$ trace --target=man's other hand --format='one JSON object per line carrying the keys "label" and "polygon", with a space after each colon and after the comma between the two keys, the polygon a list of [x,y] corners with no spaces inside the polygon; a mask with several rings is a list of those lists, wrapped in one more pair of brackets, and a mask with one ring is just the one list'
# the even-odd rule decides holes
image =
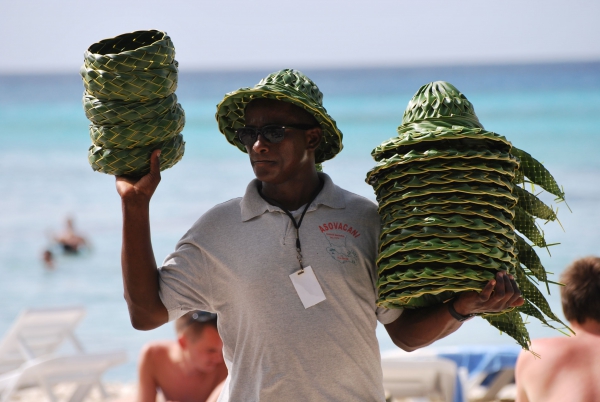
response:
{"label": "man's other hand", "polygon": [[460,293],[453,305],[456,311],[462,315],[499,312],[507,309],[513,307],[521,306],[524,302],[524,300],[513,276],[505,272],[498,272],[495,280],[489,281],[482,291],[478,293],[474,291]]}
{"label": "man's other hand", "polygon": [[149,202],[157,187],[161,179],[160,170],[160,162],[159,157],[162,150],[158,149],[153,151],[150,158],[150,172],[144,176],[138,179],[134,179],[124,176],[116,176],[116,188],[123,201],[136,201]]}

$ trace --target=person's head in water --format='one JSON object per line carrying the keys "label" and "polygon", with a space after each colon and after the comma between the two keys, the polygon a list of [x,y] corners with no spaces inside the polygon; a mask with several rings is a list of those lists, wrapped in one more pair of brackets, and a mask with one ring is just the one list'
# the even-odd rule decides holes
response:
{"label": "person's head in water", "polygon": [[217,318],[216,314],[202,311],[192,311],[177,319],[175,323],[175,327],[178,339],[177,340],[183,354],[184,359],[196,370],[202,372],[208,372],[214,370],[219,364],[223,363],[222,349],[223,345],[217,330]]}
{"label": "person's head in water", "polygon": [[564,314],[567,320],[573,323],[583,324],[588,320],[593,320],[600,323],[600,258],[596,257],[585,257],[575,261],[561,274],[560,281],[566,286],[560,287],[562,305]]}
{"label": "person's head in water", "polygon": [[275,184],[279,184],[293,179],[303,172],[315,169],[315,151],[318,147],[322,139],[322,130],[314,116],[302,108],[288,102],[270,99],[256,99],[247,104],[245,111],[245,131],[238,130],[238,137],[246,147],[256,177],[261,181]]}

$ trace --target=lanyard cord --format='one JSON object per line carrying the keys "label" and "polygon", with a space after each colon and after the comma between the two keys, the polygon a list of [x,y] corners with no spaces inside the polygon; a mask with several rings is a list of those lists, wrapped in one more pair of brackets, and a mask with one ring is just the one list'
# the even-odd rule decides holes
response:
{"label": "lanyard cord", "polygon": [[299,262],[300,268],[299,274],[305,273],[302,262],[302,258],[301,245],[299,235],[299,229],[304,217],[307,210],[310,205],[316,198],[324,186],[324,181],[320,179],[320,185],[307,203],[298,221],[294,217],[290,211],[277,202],[263,195],[262,190],[262,185],[259,189],[259,195],[266,201],[270,204],[278,207],[284,211],[288,216],[291,220],[296,230],[296,244],[297,258]]}

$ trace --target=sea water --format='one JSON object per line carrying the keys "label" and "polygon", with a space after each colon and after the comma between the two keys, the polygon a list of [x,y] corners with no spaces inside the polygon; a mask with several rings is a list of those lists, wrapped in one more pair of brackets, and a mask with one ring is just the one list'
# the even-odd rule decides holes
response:
{"label": "sea water", "polygon": [[[87,163],[88,125],[81,106],[82,84],[76,71],[68,75],[42,76],[0,76],[0,337],[5,333],[20,311],[30,307],[84,305],[88,313],[76,332],[88,351],[128,350],[129,362],[110,371],[105,378],[115,381],[135,380],[137,359],[143,343],[156,339],[175,338],[172,323],[147,332],[132,329],[124,299],[120,269],[121,213],[113,177],[93,172]],[[408,101],[420,86],[434,80],[450,81],[469,98],[486,129],[497,132],[544,163],[565,190],[571,213],[564,204],[557,205],[563,229],[555,222],[543,226],[548,241],[562,244],[537,252],[555,281],[568,263],[577,257],[598,254],[600,211],[600,132],[597,119],[600,114],[600,63],[575,64],[305,71],[324,92],[324,104],[344,134],[344,150],[334,159],[325,163],[323,168],[339,186],[374,200],[373,189],[364,182],[365,174],[374,164],[369,152],[382,141],[394,136]],[[246,155],[227,143],[219,132],[214,118],[215,106],[226,92],[255,84],[270,71],[192,73],[182,69],[177,94],[186,114],[186,152],[182,161],[162,174],[162,180],[151,202],[152,241],[158,264],[199,216],[214,205],[243,194],[248,181],[254,178]],[[73,217],[77,228],[89,238],[93,250],[78,257],[58,256],[55,271],[44,270],[40,253],[49,246],[52,234],[61,230],[67,216]],[[480,319],[474,319],[435,345],[488,344],[514,344],[513,340]],[[528,327],[532,338],[561,335],[532,320]],[[558,287],[551,285],[550,306],[562,318]],[[381,325],[377,333],[382,351],[395,348]]]}

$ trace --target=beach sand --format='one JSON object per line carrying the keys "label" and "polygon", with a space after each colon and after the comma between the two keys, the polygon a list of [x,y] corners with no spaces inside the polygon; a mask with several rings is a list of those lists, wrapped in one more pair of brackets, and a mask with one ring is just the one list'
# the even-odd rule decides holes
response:
{"label": "beach sand", "polygon": [[[136,383],[105,383],[104,385],[109,397],[105,402],[135,402]],[[38,387],[21,390],[11,398],[11,402],[50,402],[50,400],[42,390]],[[53,388],[55,393],[59,401],[68,400],[74,389],[75,384],[60,384]],[[499,398],[491,402],[514,402],[516,392],[513,386],[508,386],[499,393]],[[98,389],[95,387],[83,402],[99,402],[103,400]],[[390,402],[422,402],[423,399],[404,398],[398,399],[393,397]],[[164,402],[164,399],[159,396],[156,402]]]}
{"label": "beach sand", "polygon": [[[106,402],[133,402],[135,399],[136,383],[104,383],[105,389],[110,397],[104,400]],[[39,387],[22,389],[11,398],[11,402],[51,402],[47,395]],[[58,385],[53,388],[55,395],[59,401],[64,401],[68,400],[75,388],[75,384],[64,383]],[[87,402],[98,402],[103,401],[101,394],[97,387],[95,387],[84,401]]]}

